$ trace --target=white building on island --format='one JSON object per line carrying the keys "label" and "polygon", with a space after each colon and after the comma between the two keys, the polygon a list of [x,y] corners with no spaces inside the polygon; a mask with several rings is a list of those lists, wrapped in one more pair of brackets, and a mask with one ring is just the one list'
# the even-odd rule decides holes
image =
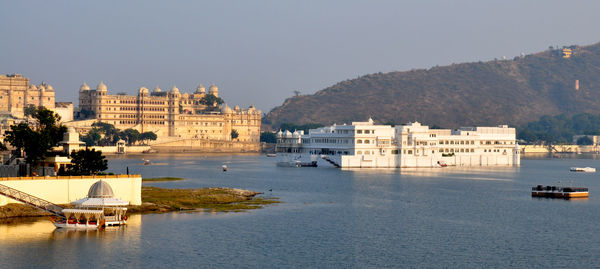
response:
{"label": "white building on island", "polygon": [[375,125],[370,118],[368,122],[352,122],[352,125],[335,125],[309,130],[308,135],[299,130],[294,132],[286,131],[277,133],[277,152],[283,158],[282,162],[292,162],[300,164],[307,164],[315,162],[319,165],[332,165],[337,167],[356,168],[434,167],[447,166],[481,166],[504,165],[520,165],[519,146],[516,141],[516,130],[505,125],[494,127],[463,127],[455,130],[447,129],[432,129],[418,122],[393,127],[389,125]]}

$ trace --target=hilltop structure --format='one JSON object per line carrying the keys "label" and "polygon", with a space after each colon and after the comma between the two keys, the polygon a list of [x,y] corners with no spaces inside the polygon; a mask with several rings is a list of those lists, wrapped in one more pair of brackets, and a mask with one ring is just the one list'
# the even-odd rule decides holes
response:
{"label": "hilltop structure", "polygon": [[293,133],[289,131],[277,133],[277,152],[285,159],[281,162],[293,162],[289,165],[309,163],[347,168],[439,167],[448,166],[480,166],[503,165],[520,165],[520,157],[519,146],[516,141],[516,130],[505,125],[494,127],[463,127],[455,130],[447,129],[432,129],[417,122],[393,127],[389,125],[375,125],[370,118],[368,122],[352,122],[352,125],[335,125],[309,130],[308,135],[299,130]]}
{"label": "hilltop structure", "polygon": [[37,86],[33,84],[31,84],[29,78],[26,78],[19,74],[13,74],[9,75],[0,75],[0,112],[7,112],[17,118],[24,118],[25,108],[30,105],[39,106],[43,106],[53,111],[55,107],[55,92],[53,87],[49,84],[43,82]]}
{"label": "hilltop structure", "polygon": [[[101,81],[95,89],[91,89],[85,82],[81,86],[79,92],[79,119],[94,119],[101,122],[112,124],[118,129],[135,129],[141,132],[154,132],[161,141],[167,138],[220,140],[259,143],[261,120],[261,111],[251,106],[247,109],[242,109],[238,106],[232,109],[225,104],[218,105],[219,88],[215,85],[211,85],[208,91],[200,84],[192,94],[181,93],[175,85],[167,92],[161,90],[158,86],[151,92],[145,87],[140,88],[137,95],[128,95],[122,94],[108,95],[108,87]],[[232,138],[232,131],[238,134],[237,138]]]}

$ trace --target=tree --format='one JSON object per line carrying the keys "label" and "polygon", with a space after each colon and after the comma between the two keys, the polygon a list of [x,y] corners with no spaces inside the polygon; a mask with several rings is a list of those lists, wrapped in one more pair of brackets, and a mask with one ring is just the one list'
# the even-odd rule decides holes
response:
{"label": "tree", "polygon": [[108,168],[107,163],[108,163],[101,151],[95,151],[95,149],[91,149],[87,148],[77,151],[73,151],[70,156],[72,165],[68,169],[67,173],[71,175],[88,175],[97,174],[98,172],[106,170]]}
{"label": "tree", "polygon": [[302,91],[297,90],[294,90],[293,92],[295,96],[299,96],[301,92]]}
{"label": "tree", "polygon": [[24,108],[24,115],[27,117],[32,116],[36,113],[37,109],[37,107],[33,105],[29,105]]}
{"label": "tree", "polygon": [[93,123],[92,126],[98,130],[102,135],[103,133],[103,138],[100,139],[97,144],[103,146],[114,145],[120,138],[118,129],[115,128],[114,125],[108,123],[98,122],[100,121]]}
{"label": "tree", "polygon": [[202,104],[211,107],[215,107],[216,105],[220,105],[224,103],[223,99],[219,98],[221,97],[216,97],[215,95],[211,94],[207,94],[199,101],[201,105]]}
{"label": "tree", "polygon": [[6,145],[4,143],[0,142],[0,151],[6,151],[7,149]]}
{"label": "tree", "polygon": [[588,136],[584,136],[582,137],[581,137],[576,141],[577,145],[592,145],[593,143],[592,138],[591,140]]}
{"label": "tree", "polygon": [[81,137],[81,141],[85,142],[86,144],[86,146],[91,146],[98,145],[98,143],[102,137],[101,136],[100,131],[96,128],[92,128],[85,136]]}
{"label": "tree", "polygon": [[271,143],[276,143],[276,137],[274,133],[272,132],[261,132],[260,138],[260,142]]}
{"label": "tree", "polygon": [[119,137],[124,139],[127,141],[128,145],[132,145],[136,143],[138,140],[142,140],[140,138],[141,134],[137,130],[129,128],[121,132],[119,132]]}
{"label": "tree", "polygon": [[11,126],[9,131],[6,132],[5,140],[8,142],[19,151],[24,151],[26,155],[26,162],[33,165],[37,165],[40,161],[45,159],[53,147],[57,146],[58,142],[62,140],[63,135],[68,129],[63,125],[57,125],[60,118],[56,113],[43,107],[39,107],[32,116],[38,125],[33,129],[28,123],[22,123]]}
{"label": "tree", "polygon": [[239,137],[239,133],[234,129],[232,129],[231,134],[231,138],[233,139],[237,139]]}
{"label": "tree", "polygon": [[145,132],[140,134],[140,140],[144,141],[145,144],[148,144],[148,141],[151,140],[155,140],[157,139],[157,135],[153,132]]}

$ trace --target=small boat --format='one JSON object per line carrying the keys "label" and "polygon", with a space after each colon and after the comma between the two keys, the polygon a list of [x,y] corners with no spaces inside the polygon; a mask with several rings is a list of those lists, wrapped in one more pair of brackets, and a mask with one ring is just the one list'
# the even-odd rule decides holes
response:
{"label": "small boat", "polygon": [[91,230],[98,229],[103,227],[125,225],[127,220],[126,212],[129,202],[118,199],[114,197],[113,190],[107,182],[100,180],[92,185],[88,193],[88,197],[73,202],[75,208],[61,209],[62,217],[55,217],[50,219],[56,228],[84,230]]}
{"label": "small boat", "polygon": [[148,159],[141,159],[143,160],[143,164],[146,165],[150,165],[151,163],[152,162]]}
{"label": "small boat", "polygon": [[279,167],[293,167],[297,168],[302,167],[302,163],[299,161],[281,161],[276,163],[276,165]]}
{"label": "small boat", "polygon": [[275,153],[269,153],[265,155],[268,157],[275,157],[278,155]]}
{"label": "small boat", "polygon": [[572,172],[587,172],[591,173],[596,172],[596,168],[590,167],[571,167],[570,170]]}
{"label": "small boat", "polygon": [[437,164],[441,167],[447,167],[447,164],[443,161],[438,161]]}
{"label": "small boat", "polygon": [[318,161],[312,161],[309,163],[300,163],[300,167],[318,167],[317,162]]}
{"label": "small boat", "polygon": [[229,169],[228,168],[226,165],[222,165],[222,171],[225,172]]}
{"label": "small boat", "polygon": [[582,187],[571,187],[549,186],[538,185],[532,188],[531,197],[537,197],[560,198],[566,198],[564,199],[573,198],[588,198],[589,194],[588,188]]}

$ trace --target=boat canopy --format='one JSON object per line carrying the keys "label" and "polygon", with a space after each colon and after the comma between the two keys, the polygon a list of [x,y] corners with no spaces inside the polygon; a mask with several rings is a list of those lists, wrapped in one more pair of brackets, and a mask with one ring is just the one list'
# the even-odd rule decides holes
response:
{"label": "boat canopy", "polygon": [[129,201],[125,201],[115,198],[83,198],[72,203],[76,204],[79,207],[102,207],[121,206],[125,206],[129,205]]}

